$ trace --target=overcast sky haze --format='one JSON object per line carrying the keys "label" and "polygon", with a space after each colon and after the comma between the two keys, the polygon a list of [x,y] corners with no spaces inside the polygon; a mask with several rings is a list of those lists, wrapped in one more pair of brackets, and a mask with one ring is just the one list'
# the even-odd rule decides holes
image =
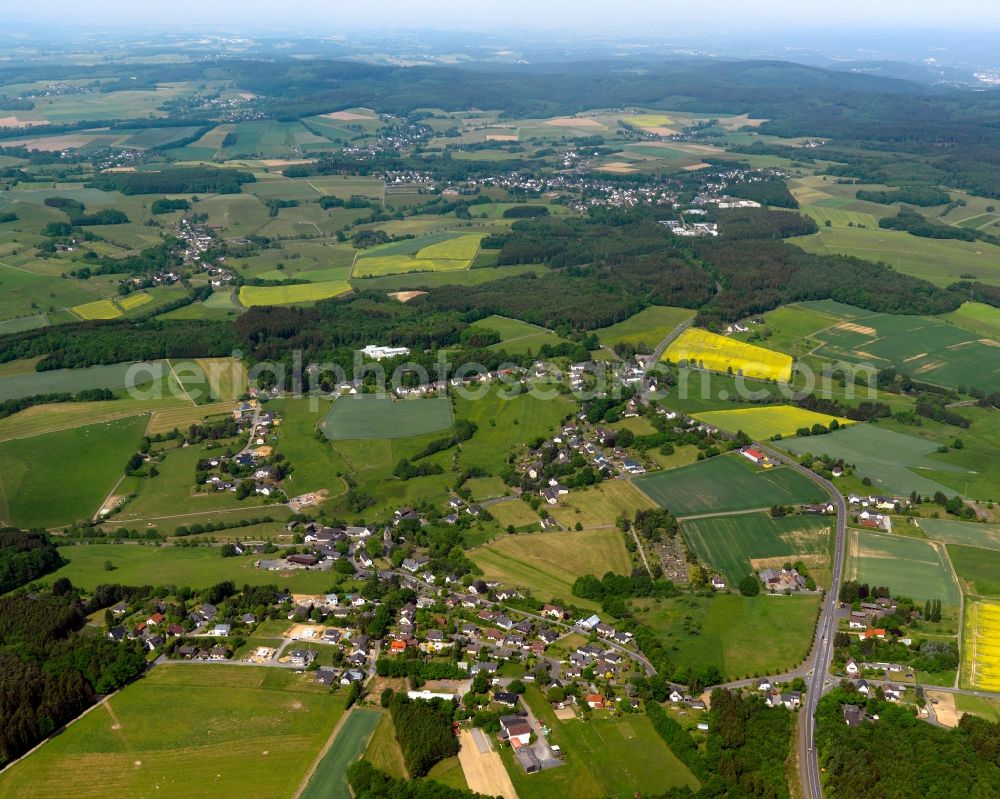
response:
{"label": "overcast sky haze", "polygon": [[359,28],[520,29],[568,29],[595,34],[607,33],[640,35],[652,38],[680,38],[687,34],[735,33],[760,29],[855,28],[869,33],[873,28],[904,28],[982,31],[1000,29],[1000,3],[987,0],[954,0],[944,3],[921,0],[841,0],[835,3],[819,3],[814,0],[716,0],[707,3],[673,0],[628,0],[612,3],[583,0],[507,0],[497,3],[450,0],[372,0],[363,3],[340,0],[299,0],[287,3],[264,0],[40,0],[22,3],[3,1],[5,19],[37,24],[136,25],[159,27],[199,24],[231,25],[235,31],[264,29],[269,26],[314,35]]}

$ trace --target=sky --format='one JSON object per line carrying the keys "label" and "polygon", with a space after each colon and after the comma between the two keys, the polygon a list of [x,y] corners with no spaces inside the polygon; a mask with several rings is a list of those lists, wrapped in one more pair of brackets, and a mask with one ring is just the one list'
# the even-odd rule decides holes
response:
{"label": "sky", "polygon": [[377,28],[502,29],[561,29],[594,34],[613,33],[667,39],[694,33],[722,32],[732,35],[748,30],[786,30],[818,27],[832,29],[910,28],[952,30],[1000,30],[1000,4],[992,0],[951,0],[947,3],[925,0],[839,0],[833,3],[810,0],[714,0],[708,3],[674,0],[624,0],[614,3],[591,0],[504,0],[500,2],[476,2],[472,0],[298,0],[288,3],[265,0],[36,0],[23,4],[5,0],[4,19],[30,23],[80,23],[103,26],[137,25],[155,27],[198,24],[233,25],[235,31],[275,27],[313,35],[347,29]]}

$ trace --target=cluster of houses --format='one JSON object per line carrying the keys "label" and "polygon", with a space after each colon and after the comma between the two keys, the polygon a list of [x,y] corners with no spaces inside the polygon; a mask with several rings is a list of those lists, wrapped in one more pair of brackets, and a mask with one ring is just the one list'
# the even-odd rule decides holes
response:
{"label": "cluster of houses", "polygon": [[874,495],[864,496],[851,494],[846,498],[852,509],[857,512],[858,524],[863,528],[883,530],[891,533],[892,525],[892,520],[889,514],[902,512],[909,507],[909,502],[904,499]]}
{"label": "cluster of houses", "polygon": [[786,592],[793,592],[807,590],[807,580],[793,568],[776,570],[772,568],[765,568],[759,572],[759,577],[765,588],[771,593]]}
{"label": "cluster of houses", "polygon": [[802,705],[802,692],[797,690],[777,690],[778,686],[772,683],[770,679],[765,677],[754,681],[754,687],[762,696],[768,707],[784,707],[790,710],[797,710]]}

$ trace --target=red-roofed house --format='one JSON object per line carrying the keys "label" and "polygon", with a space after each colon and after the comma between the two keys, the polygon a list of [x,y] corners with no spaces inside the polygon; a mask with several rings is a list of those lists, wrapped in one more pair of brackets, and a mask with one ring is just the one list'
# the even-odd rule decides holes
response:
{"label": "red-roofed house", "polygon": [[752,447],[746,447],[740,450],[742,455],[752,462],[757,464],[767,459],[764,453]]}
{"label": "red-roofed house", "polygon": [[605,704],[605,698],[600,694],[591,694],[586,697],[586,701],[589,706],[594,709],[604,708]]}

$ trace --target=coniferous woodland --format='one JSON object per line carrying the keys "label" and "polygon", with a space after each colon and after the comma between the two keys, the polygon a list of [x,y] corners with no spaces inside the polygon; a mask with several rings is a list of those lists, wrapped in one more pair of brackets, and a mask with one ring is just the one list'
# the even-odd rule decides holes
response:
{"label": "coniferous woodland", "polygon": [[443,699],[413,700],[402,694],[394,694],[389,703],[396,738],[400,746],[408,772],[413,777],[423,777],[439,761],[458,754],[459,744],[452,727],[455,708],[454,703]]}

